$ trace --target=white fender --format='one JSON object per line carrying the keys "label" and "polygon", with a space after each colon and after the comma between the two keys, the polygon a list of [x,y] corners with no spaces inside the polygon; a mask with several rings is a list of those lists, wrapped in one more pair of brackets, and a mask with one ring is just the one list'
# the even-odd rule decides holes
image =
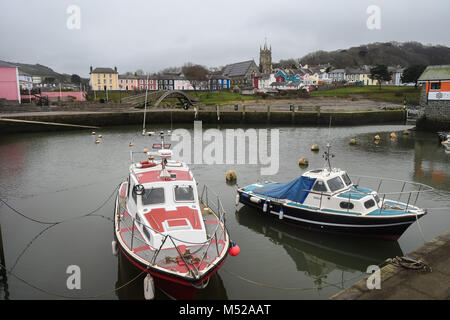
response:
{"label": "white fender", "polygon": [[154,281],[151,275],[149,274],[148,273],[144,280],[144,296],[146,300],[150,300],[154,299],[155,294]]}
{"label": "white fender", "polygon": [[236,196],[235,203],[236,206],[238,206],[240,198],[239,192]]}
{"label": "white fender", "polygon": [[117,256],[118,252],[117,242],[114,239],[112,242],[112,252],[114,256]]}
{"label": "white fender", "polygon": [[254,197],[250,197],[250,201],[254,203],[259,204],[261,201],[261,199]]}
{"label": "white fender", "polygon": [[265,201],[263,207],[263,212],[266,213],[267,211],[268,205],[267,201]]}
{"label": "white fender", "polygon": [[283,219],[284,215],[284,211],[283,208],[281,208],[279,214],[279,219]]}

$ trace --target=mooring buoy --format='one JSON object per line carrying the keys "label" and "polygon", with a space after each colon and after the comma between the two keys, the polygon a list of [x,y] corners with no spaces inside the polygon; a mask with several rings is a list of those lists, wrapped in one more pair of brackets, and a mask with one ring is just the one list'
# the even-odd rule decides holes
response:
{"label": "mooring buoy", "polygon": [[235,171],[233,170],[228,170],[226,173],[226,181],[231,182],[236,181],[237,179],[237,175]]}
{"label": "mooring buoy", "polygon": [[311,147],[311,151],[319,151],[319,146],[317,145],[312,145]]}
{"label": "mooring buoy", "polygon": [[381,140],[381,137],[379,135],[375,135],[374,139],[378,141],[379,140]]}
{"label": "mooring buoy", "polygon": [[308,166],[309,164],[309,162],[307,158],[303,157],[299,159],[298,162],[299,166]]}
{"label": "mooring buoy", "polygon": [[352,145],[356,145],[356,139],[352,138],[351,140],[350,138],[349,144]]}
{"label": "mooring buoy", "polygon": [[391,133],[390,134],[390,138],[392,139],[396,139],[397,137],[397,135],[393,132]]}

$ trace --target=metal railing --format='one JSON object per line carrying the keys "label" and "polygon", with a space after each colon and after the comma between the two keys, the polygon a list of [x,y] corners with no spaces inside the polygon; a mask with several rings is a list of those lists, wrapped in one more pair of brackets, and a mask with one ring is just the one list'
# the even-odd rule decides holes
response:
{"label": "metal railing", "polygon": [[[177,257],[181,258],[193,278],[197,279],[200,272],[200,268],[204,262],[211,266],[212,263],[205,261],[207,254],[212,243],[215,242],[217,256],[212,258],[210,257],[212,261],[220,255],[218,244],[219,240],[227,240],[225,221],[225,211],[218,195],[211,190],[205,185],[199,200],[213,213],[217,220],[217,224],[209,236],[207,233],[207,240],[203,242],[193,242],[181,239],[154,229],[137,220],[130,215],[129,219],[125,219],[123,214],[128,212],[127,210],[124,199],[119,197],[117,201],[117,206],[116,214],[119,214],[117,226],[117,232],[123,228],[131,229],[131,237],[129,247],[131,252],[135,247],[133,242],[138,241],[148,246],[155,252],[149,262],[152,266],[157,265],[156,260],[160,255],[161,251],[164,247],[165,243],[169,240],[173,246],[168,249],[175,249],[177,253]],[[142,235],[136,235],[135,230],[138,225],[154,233],[162,236],[161,245],[157,248],[152,246]],[[186,257],[186,253],[181,253],[179,245],[187,245],[195,247],[195,252],[189,252],[193,254],[204,251],[201,255],[201,259],[191,259]],[[128,224],[127,220],[131,221]],[[213,198],[214,202],[210,199]],[[226,244],[225,242],[224,249]]]}

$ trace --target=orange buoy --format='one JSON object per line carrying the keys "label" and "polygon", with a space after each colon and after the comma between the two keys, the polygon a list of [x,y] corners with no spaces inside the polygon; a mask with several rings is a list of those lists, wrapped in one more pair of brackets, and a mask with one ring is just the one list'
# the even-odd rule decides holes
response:
{"label": "orange buoy", "polygon": [[302,157],[302,159],[301,157],[298,161],[299,166],[308,166],[309,164],[309,162],[307,158]]}
{"label": "orange buoy", "polygon": [[317,145],[312,145],[311,147],[311,151],[319,151],[319,146]]}
{"label": "orange buoy", "polygon": [[134,144],[130,142],[129,146],[132,147],[134,146]]}
{"label": "orange buoy", "polygon": [[373,138],[376,140],[380,140],[381,139],[379,135],[377,135]]}
{"label": "orange buoy", "polygon": [[397,137],[395,133],[393,131],[390,135],[391,140],[392,139],[396,139]]}
{"label": "orange buoy", "polygon": [[148,148],[144,148],[143,151],[143,152],[147,153],[145,152],[148,152]]}
{"label": "orange buoy", "polygon": [[232,241],[231,246],[229,250],[229,254],[232,256],[238,256],[240,253],[240,249],[238,245],[233,242]]}

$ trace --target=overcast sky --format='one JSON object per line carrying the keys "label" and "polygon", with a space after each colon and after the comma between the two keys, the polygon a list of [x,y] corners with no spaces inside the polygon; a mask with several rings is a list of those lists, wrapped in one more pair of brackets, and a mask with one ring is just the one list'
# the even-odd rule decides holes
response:
{"label": "overcast sky", "polygon": [[[147,72],[156,72],[166,67],[180,66],[187,62],[202,64],[208,67],[218,67],[230,63],[253,59],[258,63],[260,46],[266,37],[272,47],[273,61],[290,58],[299,58],[312,51],[341,49],[374,42],[395,41],[417,41],[427,44],[438,44],[450,46],[450,0],[368,0],[304,0],[257,0],[174,0],[170,1],[134,0],[0,0],[0,60],[46,65],[61,73],[76,73],[84,77],[88,77],[89,67],[118,67],[119,73],[141,69]],[[380,7],[380,29],[370,30],[366,25],[370,15],[366,11],[371,4]],[[80,29],[67,28],[67,20],[73,21],[66,8],[74,4],[80,8]]]}

